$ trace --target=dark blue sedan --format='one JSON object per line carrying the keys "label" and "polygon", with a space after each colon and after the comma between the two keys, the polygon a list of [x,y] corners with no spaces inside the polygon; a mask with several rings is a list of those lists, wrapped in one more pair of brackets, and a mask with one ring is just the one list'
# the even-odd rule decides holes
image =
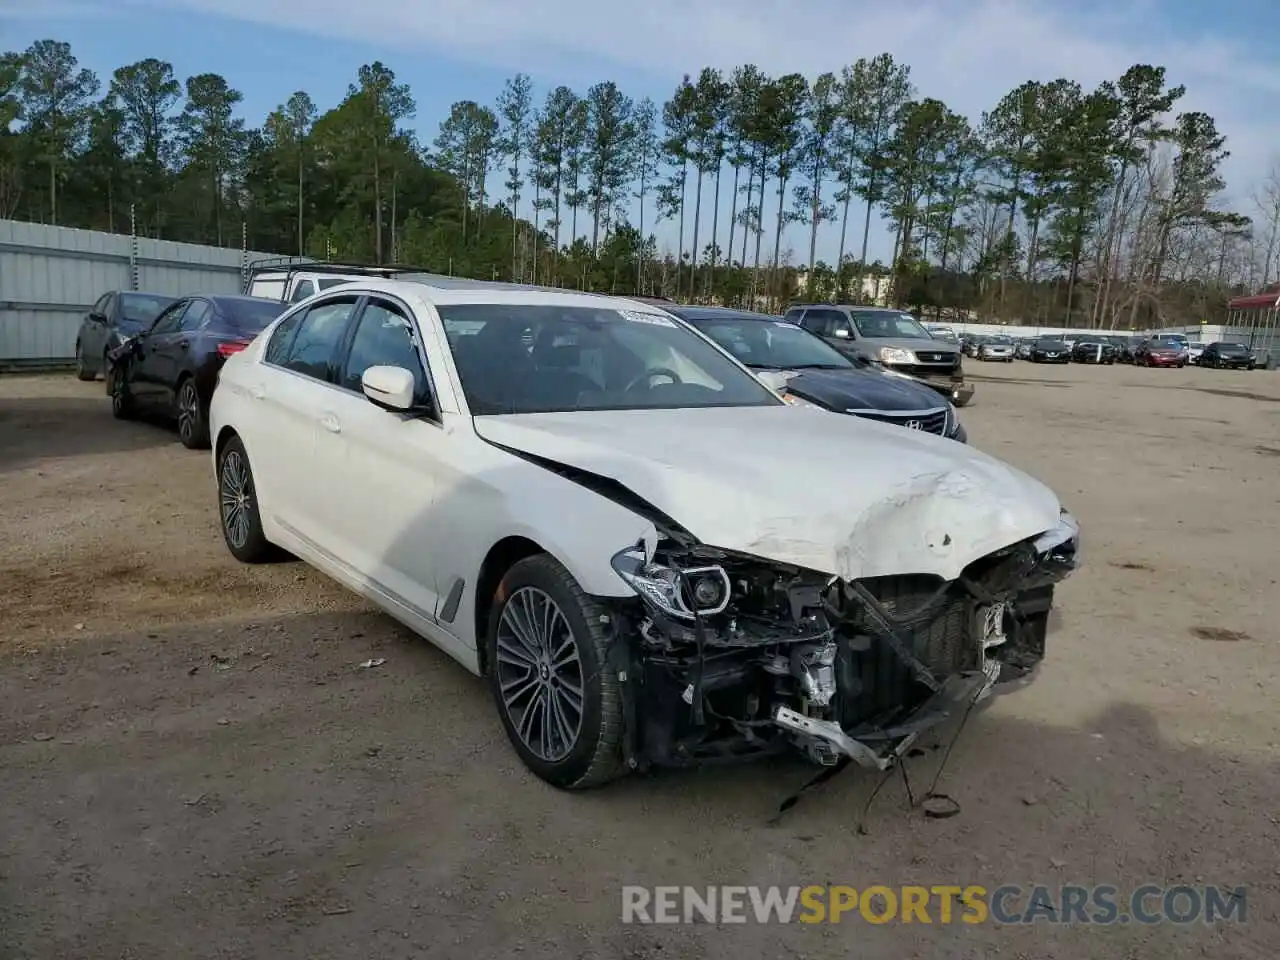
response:
{"label": "dark blue sedan", "polygon": [[733,354],[739,361],[777,386],[786,400],[932,433],[967,443],[967,435],[958,418],[954,406],[930,388],[838,352],[819,337],[798,326],[775,317],[733,309],[661,303],[662,308],[686,321]]}
{"label": "dark blue sedan", "polygon": [[209,443],[208,408],[220,369],[226,358],[248,346],[250,342],[291,304],[282,301],[244,296],[193,296],[181,298],[160,313],[149,328],[110,352],[107,381],[114,415],[124,420],[147,410],[176,420],[180,441],[189,448],[206,448]]}

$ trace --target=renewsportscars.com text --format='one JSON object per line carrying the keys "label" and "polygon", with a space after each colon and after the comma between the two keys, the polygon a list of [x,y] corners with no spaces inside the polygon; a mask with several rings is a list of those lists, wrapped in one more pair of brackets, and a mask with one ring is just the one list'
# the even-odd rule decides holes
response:
{"label": "renewsportscars.com text", "polygon": [[739,886],[623,886],[621,922],[647,924],[713,923],[808,924],[851,922],[922,924],[1145,924],[1210,924],[1246,921],[1246,891],[1244,887],[1142,885],[1125,892],[1113,885],[1004,885],[989,888],[981,885],[830,886],[819,885],[783,887]]}

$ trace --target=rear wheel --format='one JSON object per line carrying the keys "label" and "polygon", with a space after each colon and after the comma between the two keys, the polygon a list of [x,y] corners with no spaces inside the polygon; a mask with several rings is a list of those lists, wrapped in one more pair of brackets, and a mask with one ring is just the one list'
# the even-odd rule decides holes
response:
{"label": "rear wheel", "polygon": [[93,381],[96,377],[96,372],[88,366],[82,343],[78,339],[75,346],[76,375],[77,379],[83,381]]}
{"label": "rear wheel", "polygon": [[541,553],[518,562],[506,573],[493,598],[486,641],[489,683],[502,723],[513,746],[523,763],[540,778],[559,788],[580,789],[600,785],[622,774],[622,695],[619,681],[607,664],[606,610],[586,596],[568,571],[550,556]]}
{"label": "rear wheel", "polygon": [[200,397],[193,377],[188,377],[181,382],[178,391],[176,405],[179,437],[184,446],[190,449],[206,449],[209,445],[209,430],[206,406]]}
{"label": "rear wheel", "polygon": [[272,559],[275,550],[263,532],[254,482],[246,450],[238,437],[231,437],[218,454],[217,472],[221,526],[226,544],[235,558],[246,563],[261,563]]}
{"label": "rear wheel", "polygon": [[132,419],[135,414],[135,402],[128,385],[125,365],[122,363],[113,365],[108,368],[107,376],[113,416],[119,419]]}

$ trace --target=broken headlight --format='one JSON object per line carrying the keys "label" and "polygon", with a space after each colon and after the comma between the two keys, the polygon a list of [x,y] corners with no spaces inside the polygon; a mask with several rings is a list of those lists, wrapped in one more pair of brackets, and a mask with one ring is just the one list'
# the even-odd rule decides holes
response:
{"label": "broken headlight", "polygon": [[679,568],[648,560],[643,547],[632,547],[619,552],[611,560],[612,567],[625,582],[646,602],[665,614],[682,619],[691,620],[698,616],[709,616],[722,612],[728,604],[731,591],[731,582],[725,570],[717,565],[687,568]]}

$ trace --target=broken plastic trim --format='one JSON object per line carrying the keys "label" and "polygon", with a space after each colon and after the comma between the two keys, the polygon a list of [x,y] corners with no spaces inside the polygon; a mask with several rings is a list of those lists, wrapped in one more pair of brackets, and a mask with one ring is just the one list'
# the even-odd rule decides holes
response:
{"label": "broken plastic trim", "polygon": [[835,722],[805,716],[783,705],[775,707],[773,720],[783,729],[800,736],[822,740],[839,752],[861,766],[885,771],[898,761],[925,731],[944,722],[952,717],[957,706],[968,707],[984,698],[993,686],[1000,671],[1000,662],[991,660],[984,663],[981,672],[950,677],[932,696],[915,710],[897,737],[881,737],[881,742],[895,741],[892,747],[878,749],[846,732]]}

